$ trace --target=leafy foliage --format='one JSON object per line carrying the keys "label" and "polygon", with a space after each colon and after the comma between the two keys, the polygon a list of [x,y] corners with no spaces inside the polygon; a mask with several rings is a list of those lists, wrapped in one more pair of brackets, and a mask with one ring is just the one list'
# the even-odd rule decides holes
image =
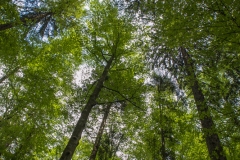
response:
{"label": "leafy foliage", "polygon": [[[206,144],[206,130],[203,126],[201,121],[206,115],[213,120],[215,129],[208,131],[219,136],[224,151],[222,158],[226,155],[227,159],[236,160],[239,156],[239,130],[240,126],[239,101],[239,64],[240,60],[239,39],[240,26],[239,5],[237,1],[222,0],[218,1],[197,1],[189,0],[159,1],[153,0],[135,1],[123,0],[119,1],[111,0],[103,1],[93,0],[89,1],[75,0],[39,0],[35,1],[27,0],[1,0],[0,5],[0,140],[0,159],[58,159],[69,139],[68,138],[75,126],[76,119],[81,115],[97,84],[104,68],[112,57],[113,61],[99,93],[95,100],[81,139],[72,159],[89,159],[92,148],[101,119],[101,115],[105,105],[110,103],[114,104],[110,112],[96,159],[203,159],[219,159],[210,154]],[[84,65],[92,70],[87,79],[79,85],[73,83],[77,70]],[[199,104],[194,94],[193,85],[198,83],[198,90],[204,96],[203,106],[208,109],[207,115],[202,114],[196,109]],[[188,55],[188,60],[182,52],[183,47]]]}

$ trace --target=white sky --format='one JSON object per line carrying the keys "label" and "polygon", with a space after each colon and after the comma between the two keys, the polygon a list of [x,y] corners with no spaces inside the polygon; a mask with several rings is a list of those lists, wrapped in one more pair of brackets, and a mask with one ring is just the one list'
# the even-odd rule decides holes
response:
{"label": "white sky", "polygon": [[74,77],[74,83],[81,87],[83,86],[83,82],[91,77],[91,75],[93,68],[88,65],[85,63],[81,65],[80,65],[78,70],[75,72]]}

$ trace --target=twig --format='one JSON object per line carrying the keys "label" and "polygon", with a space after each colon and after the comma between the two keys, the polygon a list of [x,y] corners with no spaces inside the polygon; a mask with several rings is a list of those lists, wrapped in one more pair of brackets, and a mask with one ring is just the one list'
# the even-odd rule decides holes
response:
{"label": "twig", "polygon": [[122,97],[129,102],[134,106],[143,111],[146,112],[145,110],[138,106],[128,98],[122,94],[118,91],[107,87],[106,86],[102,86],[105,88],[109,90],[117,93]]}

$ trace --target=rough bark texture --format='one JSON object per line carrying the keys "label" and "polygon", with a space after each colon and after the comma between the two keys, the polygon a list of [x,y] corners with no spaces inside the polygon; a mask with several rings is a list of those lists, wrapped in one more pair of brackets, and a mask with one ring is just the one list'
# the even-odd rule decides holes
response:
{"label": "rough bark texture", "polygon": [[108,117],[110,109],[112,104],[109,104],[105,110],[103,119],[102,120],[97,136],[92,150],[89,160],[95,160],[100,144],[101,138],[105,127],[106,121]]}
{"label": "rough bark texture", "polygon": [[22,24],[26,25],[28,22],[33,22],[38,23],[41,19],[45,18],[50,15],[52,15],[52,13],[50,12],[46,13],[44,13],[31,16],[27,17],[24,17],[20,18],[20,22],[12,22],[4,24],[0,24],[0,31],[6,30],[16,26]]}
{"label": "rough bark texture", "polygon": [[188,54],[185,48],[181,47],[180,46],[180,51],[182,54],[185,65],[186,72],[187,72],[194,98],[197,108],[202,128],[205,138],[209,154],[211,158],[211,160],[226,160],[226,156],[224,154],[223,149],[213,121],[208,106],[206,105],[205,98],[199,86],[195,73],[192,60],[190,56]]}
{"label": "rough bark texture", "polygon": [[97,99],[100,92],[103,86],[104,81],[105,81],[109,71],[111,65],[113,60],[113,56],[112,56],[105,67],[103,72],[99,80],[98,81],[94,90],[90,96],[86,105],[83,110],[79,119],[69,140],[67,145],[64,150],[61,156],[60,160],[71,160],[72,157],[75,150],[79,143],[80,138],[81,140],[81,135],[85,126],[89,115],[92,108],[96,103],[96,99]]}

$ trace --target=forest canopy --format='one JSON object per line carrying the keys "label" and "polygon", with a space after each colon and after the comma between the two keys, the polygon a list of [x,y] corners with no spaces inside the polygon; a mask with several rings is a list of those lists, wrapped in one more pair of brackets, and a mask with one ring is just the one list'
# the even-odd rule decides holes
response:
{"label": "forest canopy", "polygon": [[0,0],[0,159],[7,160],[36,159],[85,160],[200,160],[204,159],[215,160],[237,160],[240,156],[240,48],[240,4],[235,0],[203,1],[181,0],[160,1],[156,0],[34,0]]}

